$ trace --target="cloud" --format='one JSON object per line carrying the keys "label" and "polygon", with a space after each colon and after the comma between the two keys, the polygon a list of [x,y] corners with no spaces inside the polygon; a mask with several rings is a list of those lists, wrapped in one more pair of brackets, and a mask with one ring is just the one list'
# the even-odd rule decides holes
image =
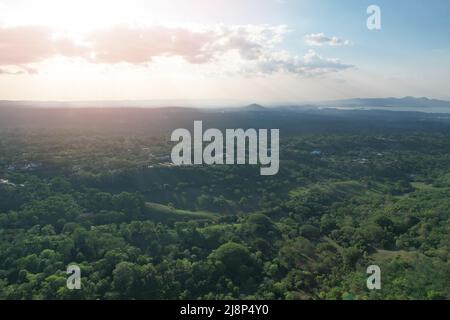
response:
{"label": "cloud", "polygon": [[[16,74],[32,74],[38,71],[29,66],[57,56],[72,58],[81,58],[93,64],[110,64],[127,63],[133,65],[145,65],[160,57],[180,57],[189,64],[212,64],[225,61],[230,54],[237,57],[234,61],[240,66],[245,66],[241,70],[250,70],[255,74],[268,74],[276,72],[284,72],[302,75],[314,75],[340,71],[352,67],[334,59],[328,59],[320,56],[311,50],[304,56],[293,55],[288,52],[277,49],[277,45],[282,43],[285,35],[290,31],[285,25],[274,26],[264,25],[218,25],[187,27],[149,26],[116,26],[109,28],[96,30],[83,34],[69,35],[60,30],[36,26],[23,26],[9,27],[0,25],[0,67],[6,67],[0,74],[11,74],[10,67],[17,69]],[[323,33],[310,38],[325,43]],[[332,43],[346,43],[338,39],[330,38]]]}
{"label": "cloud", "polygon": [[68,57],[77,57],[90,58],[91,62],[106,63],[115,63],[126,62],[132,64],[140,64],[150,62],[154,57],[169,56],[179,56],[191,63],[207,63],[230,51],[237,51],[243,59],[256,59],[264,50],[281,41],[288,28],[284,26],[261,26],[257,25],[229,26],[220,25],[216,26],[204,27],[198,29],[185,27],[146,26],[142,27],[120,26],[95,31],[81,36],[83,44],[77,44],[75,40],[64,36],[63,32],[45,27],[28,26],[12,27],[0,26],[0,65],[15,65],[39,62],[57,55]]}
{"label": "cloud", "polygon": [[26,26],[6,27],[0,25],[0,65],[23,65],[38,62],[48,59],[55,55],[74,56],[79,56],[86,52],[86,48],[80,48],[71,40],[61,36],[56,37],[55,30],[47,27],[37,26]]}
{"label": "cloud", "polygon": [[19,66],[21,67],[9,68],[0,68],[0,75],[19,75],[28,74],[32,75],[34,74],[38,74],[38,70],[29,66]]}
{"label": "cloud", "polygon": [[13,65],[31,63],[44,60],[50,57],[54,52],[50,41],[49,40],[49,29],[42,27],[0,27],[0,65]]}
{"label": "cloud", "polygon": [[12,71],[0,68],[0,75],[18,75],[25,74],[26,72],[22,70],[16,71]]}
{"label": "cloud", "polygon": [[290,73],[309,77],[342,71],[354,67],[351,65],[345,64],[337,59],[331,59],[322,57],[313,50],[309,50],[304,56],[292,55],[288,52],[284,51],[270,53],[260,58],[253,68],[243,68],[244,73],[250,74],[254,73],[271,74],[281,72]]}
{"label": "cloud", "polygon": [[349,40],[344,40],[337,37],[329,37],[327,36],[323,33],[318,33],[316,34],[311,34],[305,35],[304,39],[306,44],[310,46],[347,46],[352,44]]}
{"label": "cloud", "polygon": [[176,56],[181,57],[190,63],[199,64],[212,62],[230,51],[237,51],[241,58],[249,60],[257,59],[264,51],[282,40],[288,29],[284,26],[256,26],[252,25],[242,26],[221,26],[203,27],[198,30],[190,28],[172,28],[161,26],[137,27],[119,26],[94,32],[88,35],[87,39],[91,44],[95,57],[93,61],[101,63],[114,63],[125,62],[133,64],[141,64],[149,62],[156,57],[165,57]]}

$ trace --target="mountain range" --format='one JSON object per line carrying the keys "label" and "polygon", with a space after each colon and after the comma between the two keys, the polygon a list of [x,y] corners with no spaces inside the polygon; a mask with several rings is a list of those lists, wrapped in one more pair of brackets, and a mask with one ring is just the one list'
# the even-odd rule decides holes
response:
{"label": "mountain range", "polygon": [[[50,108],[65,108],[69,107],[76,108],[86,108],[90,107],[97,108],[148,108],[176,106],[183,107],[216,108],[234,108],[245,111],[262,111],[266,108],[258,104],[253,104],[243,107],[238,107],[244,105],[234,100],[226,101],[215,101],[203,100],[199,101],[189,100],[132,100],[76,101],[16,101],[0,100],[0,107],[27,107]],[[441,100],[424,97],[418,98],[409,96],[401,98],[361,98],[315,102],[304,104],[300,103],[296,104],[290,104],[289,107],[294,107],[298,106],[307,107],[338,107],[353,108],[376,107],[388,107],[423,108],[450,108],[450,101]],[[286,108],[286,104],[281,104],[271,103],[270,106],[275,107],[282,105]]]}
{"label": "mountain range", "polygon": [[439,100],[437,99],[432,99],[424,97],[418,98],[409,96],[402,98],[361,98],[341,100],[330,101],[318,103],[322,106],[345,107],[403,107],[426,108],[441,108],[450,107],[450,101]]}

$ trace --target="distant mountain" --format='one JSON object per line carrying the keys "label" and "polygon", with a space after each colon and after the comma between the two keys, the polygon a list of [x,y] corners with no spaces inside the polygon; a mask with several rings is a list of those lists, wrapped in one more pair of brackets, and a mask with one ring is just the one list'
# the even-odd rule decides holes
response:
{"label": "distant mountain", "polygon": [[262,111],[266,109],[266,108],[258,104],[251,104],[243,108],[246,111]]}
{"label": "distant mountain", "polygon": [[250,112],[250,113],[254,112],[258,112],[265,111],[274,110],[274,108],[267,108],[262,106],[258,104],[250,104],[250,105],[238,107],[228,107],[217,109],[209,109],[215,111],[220,110],[220,111],[228,113],[229,112]]}
{"label": "distant mountain", "polygon": [[0,100],[0,107],[55,108],[155,108],[178,107],[187,108],[197,108],[228,112],[247,111],[245,112],[268,111],[276,110],[275,106],[284,110],[296,110],[300,107],[305,108],[329,107],[368,108],[372,107],[379,108],[385,107],[412,108],[450,108],[450,101],[437,100],[424,97],[420,98],[413,97],[395,98],[391,97],[389,98],[362,98],[317,102],[311,102],[303,104],[295,104],[289,105],[283,104],[279,105],[272,103],[268,108],[256,103],[245,106],[236,100],[221,101],[209,100],[145,100],[79,101],[14,101]]}
{"label": "distant mountain", "polygon": [[403,98],[360,98],[354,99],[340,100],[324,102],[318,103],[325,106],[348,107],[397,107],[432,108],[443,108],[450,107],[450,101],[446,101],[434,99],[430,99],[425,97],[420,98],[412,97],[408,96]]}

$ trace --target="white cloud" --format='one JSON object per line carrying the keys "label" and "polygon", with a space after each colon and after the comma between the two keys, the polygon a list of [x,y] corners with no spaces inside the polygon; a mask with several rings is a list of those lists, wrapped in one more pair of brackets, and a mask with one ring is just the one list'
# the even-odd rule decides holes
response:
{"label": "white cloud", "polygon": [[306,44],[310,46],[347,46],[353,44],[348,40],[340,39],[340,38],[333,36],[334,37],[329,37],[327,36],[323,33],[318,33],[314,34],[311,34],[305,35],[304,39]]}
{"label": "white cloud", "polygon": [[94,62],[103,62],[108,63],[127,62],[133,64],[139,64],[149,62],[156,57],[178,56],[184,58],[188,63],[201,64],[212,62],[231,51],[236,51],[243,60],[256,60],[266,50],[270,49],[273,45],[282,41],[284,34],[289,30],[284,26],[249,25],[235,26],[215,25],[217,26],[204,26],[196,29],[187,27],[172,27],[158,26],[136,27],[121,26],[93,32],[88,35],[88,41],[92,43],[92,50],[95,54]]}
{"label": "white cloud", "polygon": [[342,71],[353,67],[352,65],[344,64],[340,60],[336,59],[325,58],[316,53],[314,50],[309,50],[304,56],[292,55],[288,52],[284,51],[275,52],[271,52],[264,55],[255,64],[250,67],[245,67],[242,69],[244,73],[248,74],[261,73],[259,74],[289,73],[309,77]]}
{"label": "white cloud", "polygon": [[[123,63],[140,66],[146,66],[160,58],[180,58],[188,64],[196,65],[221,66],[221,70],[228,74],[236,70],[250,74],[269,74],[281,72],[309,76],[341,71],[351,67],[335,59],[324,58],[312,50],[301,56],[277,49],[277,45],[282,44],[285,36],[290,30],[284,25],[273,26],[265,25],[214,25],[169,27],[160,25],[146,26],[118,26],[96,30],[71,36],[66,35],[63,30],[56,30],[48,27],[30,26],[21,26],[9,27],[0,25],[0,41],[2,48],[0,52],[0,66],[20,68],[24,73],[36,73],[30,67],[57,56],[68,58],[78,58],[93,64],[102,64],[113,65]],[[330,39],[332,43],[346,43],[338,39]],[[310,38],[320,42],[324,36]],[[3,69],[3,75],[10,69]]]}

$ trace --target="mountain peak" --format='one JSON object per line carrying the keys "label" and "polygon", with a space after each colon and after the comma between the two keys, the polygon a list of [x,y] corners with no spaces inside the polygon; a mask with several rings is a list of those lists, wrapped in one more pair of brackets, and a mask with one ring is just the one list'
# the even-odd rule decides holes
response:
{"label": "mountain peak", "polygon": [[258,104],[251,104],[245,107],[246,110],[263,110],[266,108]]}

